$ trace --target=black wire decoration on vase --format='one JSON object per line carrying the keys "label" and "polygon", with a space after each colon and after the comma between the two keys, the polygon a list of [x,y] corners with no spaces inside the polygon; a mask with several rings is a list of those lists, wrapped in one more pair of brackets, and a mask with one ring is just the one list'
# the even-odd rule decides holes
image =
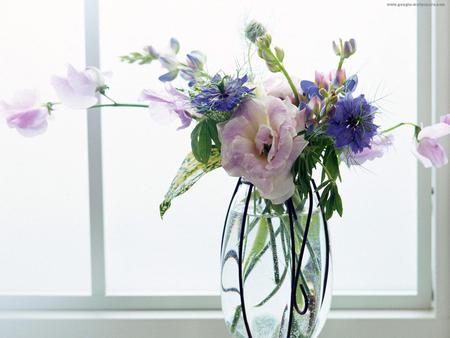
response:
{"label": "black wire decoration on vase", "polygon": [[322,208],[317,204],[321,197],[313,180],[306,197],[303,201],[293,198],[288,199],[284,205],[273,205],[261,197],[251,183],[240,177],[233,193],[227,212],[222,236],[221,251],[221,261],[222,306],[227,326],[233,337],[246,338],[313,338],[317,337],[323,327],[330,306],[331,296],[329,281],[331,266],[330,240],[327,223]]}

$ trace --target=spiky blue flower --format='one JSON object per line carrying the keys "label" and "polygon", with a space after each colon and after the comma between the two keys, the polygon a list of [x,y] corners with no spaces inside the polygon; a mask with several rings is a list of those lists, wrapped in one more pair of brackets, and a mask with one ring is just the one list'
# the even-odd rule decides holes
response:
{"label": "spiky blue flower", "polygon": [[216,74],[209,83],[200,88],[200,92],[192,98],[192,104],[197,108],[198,112],[203,113],[210,111],[231,112],[244,100],[247,95],[251,93],[253,89],[248,88],[245,84],[247,83],[248,79],[247,75],[235,78],[228,76],[221,76],[220,74]]}
{"label": "spiky blue flower", "polygon": [[371,140],[377,133],[378,126],[373,123],[376,107],[369,104],[363,95],[354,98],[349,94],[339,100],[336,104],[334,113],[329,122],[327,133],[335,139],[336,147],[340,148],[349,146],[354,153],[360,152],[365,148],[370,147]]}

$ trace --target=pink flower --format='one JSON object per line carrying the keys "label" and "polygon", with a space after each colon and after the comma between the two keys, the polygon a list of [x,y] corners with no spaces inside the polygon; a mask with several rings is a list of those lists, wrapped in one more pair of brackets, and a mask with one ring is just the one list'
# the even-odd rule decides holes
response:
{"label": "pink flower", "polygon": [[304,110],[300,111],[291,103],[272,96],[266,96],[249,100],[241,104],[230,120],[218,125],[219,134],[222,144],[222,165],[229,175],[237,177],[243,177],[255,185],[262,197],[269,199],[274,203],[279,204],[284,202],[293,195],[295,188],[290,168],[307,144],[303,137],[297,135],[305,126]]}
{"label": "pink flower", "polygon": [[24,90],[17,93],[13,98],[10,103],[4,101],[0,101],[0,111],[6,118],[7,123],[9,127],[14,128],[22,135],[28,137],[39,135],[46,131],[48,124],[47,117],[48,119],[48,111],[38,100],[38,98],[35,92],[31,90]]}
{"label": "pink flower", "polygon": [[450,134],[450,114],[441,117],[441,122],[426,127],[421,130],[418,135],[418,143],[414,153],[426,168],[433,167],[439,168],[448,163],[448,159],[444,148],[437,141],[437,139]]}
{"label": "pink flower", "polygon": [[322,72],[316,71],[315,72],[315,82],[319,88],[323,88],[326,90],[328,90],[330,83],[330,79],[329,79],[331,75],[327,78]]}
{"label": "pink flower", "polygon": [[318,71],[315,71],[315,83],[319,88],[323,88],[326,90],[328,90],[331,84],[335,87],[339,87],[339,86],[343,85],[346,80],[346,73],[344,69],[339,69],[341,70],[333,70],[328,73],[328,76],[323,73]]}
{"label": "pink flower", "polygon": [[69,65],[67,67],[67,77],[52,76],[51,82],[59,98],[63,104],[71,108],[80,109],[85,109],[94,105],[98,102],[97,91],[105,87],[105,81],[104,74],[94,67],[89,67],[83,71],[77,71],[73,66]]}
{"label": "pink flower", "polygon": [[149,111],[156,120],[163,121],[170,119],[174,116],[178,116],[181,121],[181,125],[177,130],[183,129],[189,126],[192,120],[192,118],[188,111],[191,108],[189,98],[188,96],[182,93],[170,85],[166,85],[166,93],[157,93],[151,90],[144,90],[141,95],[141,100],[149,102]]}
{"label": "pink flower", "polygon": [[[263,86],[267,96],[272,96],[277,97],[281,99],[288,99],[293,103],[295,99],[294,94],[289,84],[284,76],[273,76],[264,81]],[[296,81],[294,78],[294,83],[298,83],[301,81]]]}
{"label": "pink flower", "polygon": [[363,149],[361,152],[355,153],[350,150],[348,153],[343,153],[341,156],[342,160],[349,166],[354,165],[361,165],[367,161],[371,161],[377,158],[381,158],[389,147],[393,144],[393,135],[389,135],[387,136],[375,136],[372,140],[370,146]]}

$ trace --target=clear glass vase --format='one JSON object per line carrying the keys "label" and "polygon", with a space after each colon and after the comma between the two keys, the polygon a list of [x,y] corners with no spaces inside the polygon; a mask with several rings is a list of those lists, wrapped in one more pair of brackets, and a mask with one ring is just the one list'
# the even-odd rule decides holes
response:
{"label": "clear glass vase", "polygon": [[329,310],[331,299],[331,255],[327,225],[317,201],[319,197],[314,181],[304,200],[294,196],[283,205],[274,205],[259,196],[253,185],[243,179],[239,179],[228,210],[222,239],[221,262],[222,307],[227,327],[233,337],[246,338],[316,338],[322,329]]}

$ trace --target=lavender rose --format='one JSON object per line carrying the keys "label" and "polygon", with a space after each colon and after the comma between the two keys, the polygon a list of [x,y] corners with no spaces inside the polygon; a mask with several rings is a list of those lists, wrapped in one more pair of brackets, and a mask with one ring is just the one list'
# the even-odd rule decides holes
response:
{"label": "lavender rose", "polygon": [[262,197],[270,200],[276,204],[281,204],[293,195],[295,188],[291,171],[292,165],[308,143],[303,137],[297,134],[305,128],[305,121],[304,110],[300,111],[291,103],[272,96],[265,96],[252,99],[242,103],[233,115],[232,119],[218,125],[219,134],[222,144],[222,165],[229,175],[237,177],[243,177],[256,186]]}

